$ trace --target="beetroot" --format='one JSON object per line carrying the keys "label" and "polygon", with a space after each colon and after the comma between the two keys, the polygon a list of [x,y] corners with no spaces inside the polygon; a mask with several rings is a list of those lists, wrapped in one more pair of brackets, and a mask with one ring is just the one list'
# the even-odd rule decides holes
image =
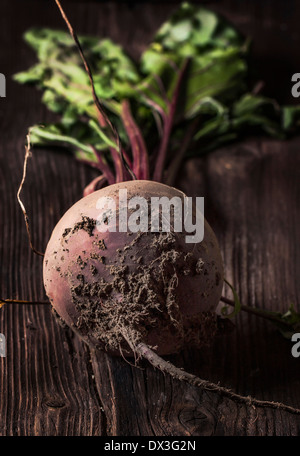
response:
{"label": "beetroot", "polygon": [[47,247],[44,259],[44,281],[46,292],[56,312],[63,321],[93,346],[103,348],[114,354],[132,354],[132,350],[141,342],[156,348],[156,352],[161,355],[176,353],[184,347],[206,345],[216,333],[216,307],[219,302],[223,285],[223,269],[220,251],[213,231],[206,221],[204,241],[197,243],[186,243],[185,232],[150,232],[109,232],[99,232],[96,225],[106,208],[96,208],[99,197],[110,197],[115,199],[117,209],[119,188],[127,188],[128,198],[138,195],[147,198],[165,196],[169,198],[176,196],[183,198],[183,193],[166,185],[149,181],[129,181],[103,188],[83,198],[70,208],[55,227]]}

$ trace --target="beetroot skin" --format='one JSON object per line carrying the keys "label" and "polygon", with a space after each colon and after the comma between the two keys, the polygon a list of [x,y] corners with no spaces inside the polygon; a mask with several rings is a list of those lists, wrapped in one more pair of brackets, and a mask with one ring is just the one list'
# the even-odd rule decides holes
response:
{"label": "beetroot skin", "polygon": [[142,342],[151,347],[160,355],[175,353],[186,347],[194,346],[201,347],[214,337],[216,329],[216,308],[219,302],[223,285],[223,266],[220,252],[215,235],[205,220],[203,242],[190,244],[185,242],[186,233],[120,232],[98,232],[96,221],[104,210],[96,207],[100,197],[112,197],[117,201],[119,188],[127,188],[128,198],[138,195],[148,199],[152,196],[183,197],[183,192],[157,182],[136,180],[108,186],[81,199],[68,210],[55,227],[46,249],[43,268],[45,289],[56,315],[90,345],[105,350],[114,355],[132,355],[137,345]]}

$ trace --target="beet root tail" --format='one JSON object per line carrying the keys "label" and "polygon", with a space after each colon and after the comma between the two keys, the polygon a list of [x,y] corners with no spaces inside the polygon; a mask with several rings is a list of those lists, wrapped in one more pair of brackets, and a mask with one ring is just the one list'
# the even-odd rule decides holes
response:
{"label": "beet root tail", "polygon": [[185,372],[182,368],[178,368],[168,361],[165,360],[159,356],[148,346],[144,343],[140,342],[135,348],[135,351],[138,356],[145,359],[154,367],[165,373],[169,374],[173,378],[185,382],[192,386],[199,387],[205,390],[218,393],[238,403],[245,404],[252,407],[265,407],[282,410],[294,414],[300,414],[300,409],[295,408],[284,403],[257,399],[250,396],[243,396],[236,393],[230,389],[209,381],[208,380],[204,380],[192,374]]}

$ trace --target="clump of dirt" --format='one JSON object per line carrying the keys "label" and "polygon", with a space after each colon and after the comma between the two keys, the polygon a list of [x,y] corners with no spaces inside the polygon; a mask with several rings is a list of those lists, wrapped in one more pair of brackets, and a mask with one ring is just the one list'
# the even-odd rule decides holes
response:
{"label": "clump of dirt", "polygon": [[79,268],[84,269],[86,267],[87,263],[87,262],[82,259],[81,256],[77,256],[79,257],[77,258],[76,263],[81,267]]}
{"label": "clump of dirt", "polygon": [[90,268],[92,275],[95,276],[98,272],[97,268],[93,265],[91,265]]}
{"label": "clump of dirt", "polygon": [[93,219],[89,217],[86,216],[82,216],[82,220],[74,225],[73,228],[66,228],[62,234],[63,238],[66,238],[69,234],[73,234],[80,230],[82,230],[86,231],[89,235],[89,236],[93,236],[93,232],[97,222]]}
{"label": "clump of dirt", "polygon": [[102,239],[100,240],[94,241],[93,244],[99,248],[101,250],[106,250],[106,246],[104,240]]}
{"label": "clump of dirt", "polygon": [[105,257],[97,253],[93,252],[91,252],[90,255],[90,259],[93,259],[99,261],[97,262],[105,263]]}
{"label": "clump of dirt", "polygon": [[71,228],[66,228],[63,233],[62,236],[64,238],[68,236],[72,230]]}

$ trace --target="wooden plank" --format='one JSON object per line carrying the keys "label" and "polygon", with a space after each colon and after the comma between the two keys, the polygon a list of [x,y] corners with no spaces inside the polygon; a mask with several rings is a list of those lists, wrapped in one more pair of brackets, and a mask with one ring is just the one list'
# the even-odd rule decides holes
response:
{"label": "wooden plank", "polygon": [[[300,430],[299,417],[285,412],[243,406],[209,392],[204,392],[172,380],[143,362],[138,370],[122,359],[110,357],[103,353],[93,353],[69,331],[59,326],[47,306],[20,306],[5,306],[0,313],[0,331],[7,337],[7,358],[0,358],[0,435],[298,435]],[[299,211],[299,139],[288,143],[254,140],[223,149],[205,158],[188,162],[177,184],[191,196],[205,196],[207,217],[217,234],[225,262],[226,276],[236,287],[244,304],[256,305],[283,310],[292,302],[299,306],[299,248],[298,241]],[[16,193],[21,178],[26,130],[29,125],[53,118],[40,103],[40,96],[35,89],[19,86],[9,79],[13,73],[23,69],[34,61],[33,53],[22,43],[21,33],[32,25],[64,26],[51,2],[18,2],[19,14],[14,18],[15,2],[3,0],[4,15],[0,17],[1,70],[7,77],[7,97],[0,102],[0,189],[1,193],[0,216],[0,272],[1,296],[37,300],[44,299],[41,262],[29,249],[22,215],[16,200]],[[299,362],[290,355],[291,344],[280,336],[268,323],[246,315],[239,315],[234,333],[219,338],[211,348],[196,352],[188,351],[167,359],[190,372],[232,388],[239,393],[264,399],[281,401],[299,407]],[[23,196],[31,220],[35,246],[43,250],[53,227],[60,217],[82,194],[82,190],[95,173],[65,154],[43,150],[33,153]],[[86,2],[73,5],[69,16],[80,32],[110,36],[124,45],[136,57],[175,4],[117,6],[113,3],[100,5]],[[267,10],[271,24],[267,41],[282,39],[283,31],[276,35],[279,13],[285,11],[284,2],[277,2],[278,8],[270,9],[270,4],[243,2],[244,14],[237,1],[228,1],[213,6],[225,11],[249,32],[258,30],[258,36],[262,36],[263,30],[260,19]],[[260,43],[260,57],[266,52],[266,43]],[[298,33],[294,25],[291,18],[292,33]],[[289,50],[290,63],[295,51]]]}

